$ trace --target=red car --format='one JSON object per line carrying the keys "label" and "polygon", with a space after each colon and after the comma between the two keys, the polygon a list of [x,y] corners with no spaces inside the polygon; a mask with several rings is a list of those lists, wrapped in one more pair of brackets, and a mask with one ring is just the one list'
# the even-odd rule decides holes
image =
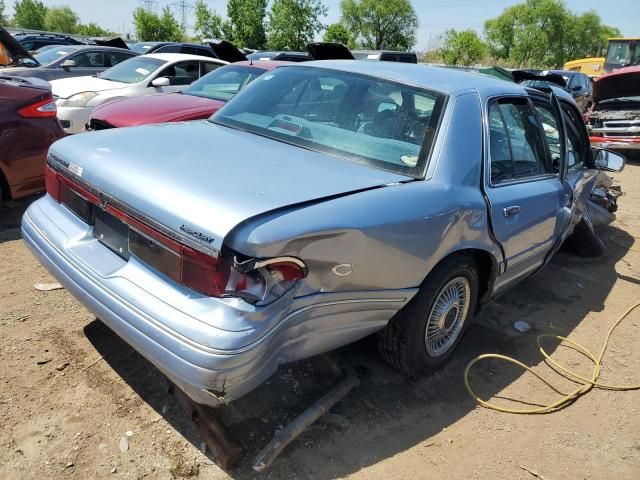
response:
{"label": "red car", "polygon": [[192,84],[180,93],[158,94],[118,100],[101,105],[94,110],[87,126],[87,130],[100,130],[109,128],[181,121],[205,119],[217,111],[231,98],[256,78],[277,66],[289,64],[289,62],[267,61],[241,61],[217,69]]}
{"label": "red car", "polygon": [[636,153],[640,151],[640,66],[633,66],[619,69],[609,74],[597,78],[593,83],[593,105],[584,117],[589,131],[591,144],[597,147]]}
{"label": "red car", "polygon": [[0,71],[0,201],[14,199],[45,190],[44,171],[47,152],[51,144],[65,135],[56,115],[57,111],[49,83],[40,79],[3,76]]}

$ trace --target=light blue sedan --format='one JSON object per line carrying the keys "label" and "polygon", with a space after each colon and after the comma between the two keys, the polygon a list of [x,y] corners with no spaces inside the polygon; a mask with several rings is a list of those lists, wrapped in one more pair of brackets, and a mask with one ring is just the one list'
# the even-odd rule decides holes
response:
{"label": "light blue sedan", "polygon": [[22,221],[23,237],[35,255],[71,293],[197,402],[213,405],[234,400],[261,384],[282,364],[328,351],[378,331],[380,352],[390,364],[413,376],[445,363],[479,307],[501,291],[540,270],[569,235],[583,253],[598,253],[585,205],[598,169],[621,170],[625,159],[609,151],[592,152],[585,127],[573,100],[565,93],[549,94],[481,75],[407,64],[342,61],[315,62],[279,67],[259,78],[207,121],[107,130],[61,140],[51,147],[46,169],[47,195],[30,206]]}

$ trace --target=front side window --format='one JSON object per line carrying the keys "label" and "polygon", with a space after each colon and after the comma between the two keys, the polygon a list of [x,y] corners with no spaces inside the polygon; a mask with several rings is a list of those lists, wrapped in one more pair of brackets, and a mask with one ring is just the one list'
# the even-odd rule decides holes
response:
{"label": "front side window", "polygon": [[[243,88],[265,72],[266,70],[254,67],[227,66],[212,73],[204,76],[182,92],[186,94],[224,101],[228,101]],[[204,65],[211,65],[206,63]]]}
{"label": "front side window", "polygon": [[87,68],[99,68],[105,66],[104,61],[103,52],[89,52],[82,52],[74,56],[70,57],[70,60],[74,61],[76,67]]}
{"label": "front side window", "polygon": [[199,78],[199,62],[195,60],[190,61],[180,62],[165,68],[157,77],[164,77],[168,78],[171,86],[180,86],[189,85]]}
{"label": "front side window", "polygon": [[496,184],[549,173],[553,170],[547,161],[546,150],[537,118],[526,98],[510,98],[491,102],[489,106],[490,152],[491,164],[490,162],[491,183]]}
{"label": "front side window", "polygon": [[312,67],[280,67],[262,75],[211,118],[216,123],[237,128],[277,140],[337,156],[374,167],[411,176],[419,176],[426,163],[426,158],[435,136],[446,97],[442,94],[381,79],[348,72]]}
{"label": "front side window", "polygon": [[139,56],[124,61],[108,69],[98,76],[102,79],[125,83],[137,83],[144,80],[160,67],[168,62],[164,60],[143,56]]}

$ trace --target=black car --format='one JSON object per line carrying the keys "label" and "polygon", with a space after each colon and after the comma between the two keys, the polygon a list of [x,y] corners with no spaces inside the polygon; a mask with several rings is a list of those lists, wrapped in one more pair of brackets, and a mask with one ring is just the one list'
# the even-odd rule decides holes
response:
{"label": "black car", "polygon": [[562,70],[550,70],[546,71],[530,71],[538,77],[536,78],[523,80],[522,84],[535,88],[543,86],[547,81],[543,77],[552,75],[556,78],[561,77],[564,82],[563,86],[557,80],[550,81],[555,85],[559,85],[572,95],[576,102],[581,112],[585,112],[592,106],[592,92],[593,88],[591,79],[586,74],[574,71]]}
{"label": "black car", "polygon": [[417,54],[413,52],[392,51],[386,50],[356,50],[352,52],[356,60],[377,61],[387,61],[417,64]]}
{"label": "black car", "polygon": [[36,54],[32,55],[5,30],[0,29],[0,41],[11,57],[11,66],[2,69],[2,74],[17,77],[33,77],[49,81],[55,79],[80,76],[90,76],[103,71],[138,54],[127,49],[94,45],[58,45]]}
{"label": "black car", "polygon": [[178,53],[204,56],[214,58],[218,58],[211,47],[208,45],[190,43],[168,42],[140,42],[129,45],[132,51],[142,54],[157,53]]}
{"label": "black car", "polygon": [[26,33],[22,34],[16,34],[14,38],[19,42],[26,51],[35,51],[44,46],[51,45],[82,45],[82,42],[71,37],[62,35],[46,34],[41,34]]}

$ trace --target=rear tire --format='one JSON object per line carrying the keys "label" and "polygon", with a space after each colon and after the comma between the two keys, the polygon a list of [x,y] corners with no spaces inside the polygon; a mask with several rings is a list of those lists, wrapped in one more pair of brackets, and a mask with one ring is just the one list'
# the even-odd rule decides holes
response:
{"label": "rear tire", "polygon": [[414,298],[390,320],[387,326],[378,335],[378,345],[382,358],[393,367],[413,377],[419,376],[427,371],[436,369],[444,365],[452,354],[469,324],[476,307],[479,288],[479,278],[477,266],[472,258],[461,254],[454,254],[443,261],[428,275]]}

